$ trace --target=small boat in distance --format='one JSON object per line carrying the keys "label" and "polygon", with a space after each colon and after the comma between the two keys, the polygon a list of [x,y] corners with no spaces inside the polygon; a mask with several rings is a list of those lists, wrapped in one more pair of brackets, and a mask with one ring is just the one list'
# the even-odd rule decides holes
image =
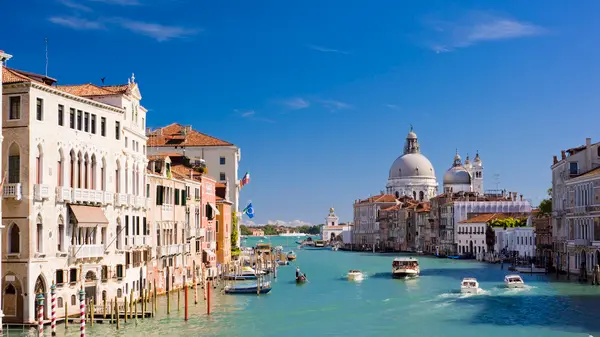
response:
{"label": "small boat in distance", "polygon": [[229,285],[225,286],[224,291],[225,294],[258,294],[256,293],[264,294],[269,293],[272,289],[270,282],[263,282],[259,288],[258,283],[248,284],[239,284]]}
{"label": "small boat in distance", "polygon": [[325,241],[323,240],[315,240],[315,248],[324,248],[325,246]]}
{"label": "small boat in distance", "polygon": [[505,284],[507,288],[524,288],[525,284],[522,278],[518,275],[506,275],[504,279]]}
{"label": "small boat in distance", "polygon": [[347,275],[348,280],[353,281],[362,281],[364,277],[362,272],[359,270],[349,270],[348,274]]}
{"label": "small boat in distance", "polygon": [[289,251],[287,255],[287,259],[290,261],[292,261],[296,260],[296,255],[294,251]]}
{"label": "small boat in distance", "polygon": [[289,265],[289,261],[286,261],[278,260],[276,261],[279,266]]}
{"label": "small boat in distance", "polygon": [[229,280],[255,280],[257,277],[257,275],[263,275],[266,273],[263,271],[258,271],[258,272],[252,268],[247,266],[244,266],[240,274],[227,274],[223,276],[224,279]]}
{"label": "small boat in distance", "polygon": [[461,293],[477,294],[482,290],[479,288],[479,284],[478,281],[474,278],[464,278],[461,283]]}
{"label": "small boat in distance", "polygon": [[412,257],[398,257],[393,260],[392,267],[392,277],[395,278],[418,277],[420,273],[420,269],[418,260]]}

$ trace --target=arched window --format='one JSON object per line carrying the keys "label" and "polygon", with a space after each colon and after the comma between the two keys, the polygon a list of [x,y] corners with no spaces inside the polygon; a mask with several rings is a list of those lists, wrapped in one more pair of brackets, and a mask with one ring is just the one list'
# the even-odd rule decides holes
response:
{"label": "arched window", "polygon": [[125,194],[128,194],[129,192],[129,172],[129,165],[127,162],[125,165],[125,173],[124,190]]}
{"label": "arched window", "polygon": [[43,226],[42,219],[41,215],[38,215],[36,221],[36,252],[41,253],[43,252]]}
{"label": "arched window", "polygon": [[81,152],[79,152],[77,158],[77,188],[82,188],[83,186],[83,179],[82,175],[83,167],[83,160],[84,160]]}
{"label": "arched window", "polygon": [[421,191],[419,193],[419,198],[422,202],[424,199],[424,193],[425,192]]}
{"label": "arched window", "polygon": [[116,243],[116,249],[118,250],[122,249],[121,243],[122,241],[122,227],[121,223],[120,218],[117,218],[116,240],[115,245]]}
{"label": "arched window", "polygon": [[97,175],[97,167],[96,156],[94,155],[92,155],[91,160],[91,185],[91,189],[93,189],[93,190],[97,188],[97,181],[96,183]]}
{"label": "arched window", "polygon": [[120,172],[121,170],[120,163],[117,159],[116,165],[115,176],[115,193],[121,193],[120,188],[120,176],[121,176]]}
{"label": "arched window", "polygon": [[413,199],[416,200],[417,200],[417,196],[416,191],[413,191]]}
{"label": "arched window", "polygon": [[64,301],[62,297],[58,297],[57,300],[57,304],[58,308],[63,308],[64,304]]}
{"label": "arched window", "polygon": [[71,295],[71,305],[73,306],[77,305],[77,299],[75,295]]}
{"label": "arched window", "polygon": [[20,182],[20,151],[19,147],[16,143],[12,143],[9,149],[8,166],[8,183],[12,184]]}
{"label": "arched window", "polygon": [[105,185],[106,179],[106,162],[105,158],[102,158],[100,173],[100,189],[104,191],[106,190],[106,183]]}
{"label": "arched window", "polygon": [[84,178],[83,188],[88,189],[90,188],[89,184],[90,178],[90,159],[87,153],[84,156],[84,161],[83,163],[84,167],[84,171],[83,180]]}
{"label": "arched window", "polygon": [[75,159],[76,157],[74,151],[70,151],[69,156],[69,161],[70,169],[69,167],[70,181],[70,186],[68,187],[74,188],[75,186],[75,167],[76,169],[75,163]]}
{"label": "arched window", "polygon": [[8,236],[9,234],[8,247],[8,252],[12,254],[15,254],[20,253],[20,230],[17,224],[12,224],[9,229]]}
{"label": "arched window", "polygon": [[63,187],[64,161],[64,157],[62,149],[59,149],[58,159],[57,166],[57,186],[61,187],[62,185]]}
{"label": "arched window", "polygon": [[43,152],[41,144],[37,146],[36,165],[36,184],[42,184],[43,180]]}

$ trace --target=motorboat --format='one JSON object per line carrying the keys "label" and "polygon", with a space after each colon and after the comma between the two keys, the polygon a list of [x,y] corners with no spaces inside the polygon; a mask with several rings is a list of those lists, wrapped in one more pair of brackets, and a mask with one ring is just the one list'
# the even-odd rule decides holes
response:
{"label": "motorboat", "polygon": [[348,274],[347,275],[348,280],[353,281],[362,281],[364,277],[363,273],[359,270],[349,270]]}
{"label": "motorboat", "polygon": [[412,257],[398,257],[393,260],[392,267],[392,278],[398,278],[417,277],[420,273],[420,269],[418,260]]}
{"label": "motorboat", "polygon": [[224,287],[224,294],[256,294],[258,293],[263,294],[269,293],[272,289],[270,282],[265,282],[260,284],[260,287],[258,283],[248,284],[240,284],[228,285]]}
{"label": "motorboat", "polygon": [[248,266],[244,266],[246,267],[243,267],[241,273],[237,274],[233,273],[234,274],[228,274],[224,275],[224,279],[229,280],[255,280],[257,277],[257,275],[262,275],[267,274],[263,271],[257,271],[252,268]]}
{"label": "motorboat", "polygon": [[296,284],[302,284],[308,281],[307,280],[307,279],[305,275],[301,273],[296,277]]}
{"label": "motorboat", "polygon": [[504,277],[504,282],[507,288],[524,288],[525,284],[522,278],[518,275],[508,275]]}
{"label": "motorboat", "polygon": [[277,260],[276,263],[280,266],[282,266],[289,265],[289,261],[279,260]]}
{"label": "motorboat", "polygon": [[296,260],[296,256],[295,252],[291,251],[289,252],[288,252],[287,256],[286,256],[289,261],[293,261]]}
{"label": "motorboat", "polygon": [[461,293],[477,294],[482,290],[479,288],[479,284],[478,281],[474,278],[464,278],[461,283]]}

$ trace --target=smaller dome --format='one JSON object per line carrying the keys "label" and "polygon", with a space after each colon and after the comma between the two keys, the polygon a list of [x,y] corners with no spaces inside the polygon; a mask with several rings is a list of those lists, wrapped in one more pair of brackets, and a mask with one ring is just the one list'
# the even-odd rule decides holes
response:
{"label": "smaller dome", "polygon": [[471,185],[471,176],[467,170],[462,167],[458,166],[453,166],[445,173],[443,177],[443,181],[444,185],[464,185],[462,184]]}
{"label": "smaller dome", "polygon": [[467,156],[464,162],[464,167],[467,169],[471,169],[472,167],[472,163],[471,163],[469,155],[467,153]]}
{"label": "smaller dome", "polygon": [[406,138],[409,139],[417,139],[417,136],[415,132],[411,130],[408,134]]}

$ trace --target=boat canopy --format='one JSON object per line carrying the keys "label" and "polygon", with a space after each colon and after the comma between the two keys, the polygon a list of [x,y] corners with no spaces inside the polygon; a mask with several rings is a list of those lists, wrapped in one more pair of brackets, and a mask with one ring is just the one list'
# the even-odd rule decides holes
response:
{"label": "boat canopy", "polygon": [[408,262],[408,261],[412,262],[416,262],[417,260],[417,259],[410,257],[398,257],[393,260],[395,261],[401,262],[405,261]]}

